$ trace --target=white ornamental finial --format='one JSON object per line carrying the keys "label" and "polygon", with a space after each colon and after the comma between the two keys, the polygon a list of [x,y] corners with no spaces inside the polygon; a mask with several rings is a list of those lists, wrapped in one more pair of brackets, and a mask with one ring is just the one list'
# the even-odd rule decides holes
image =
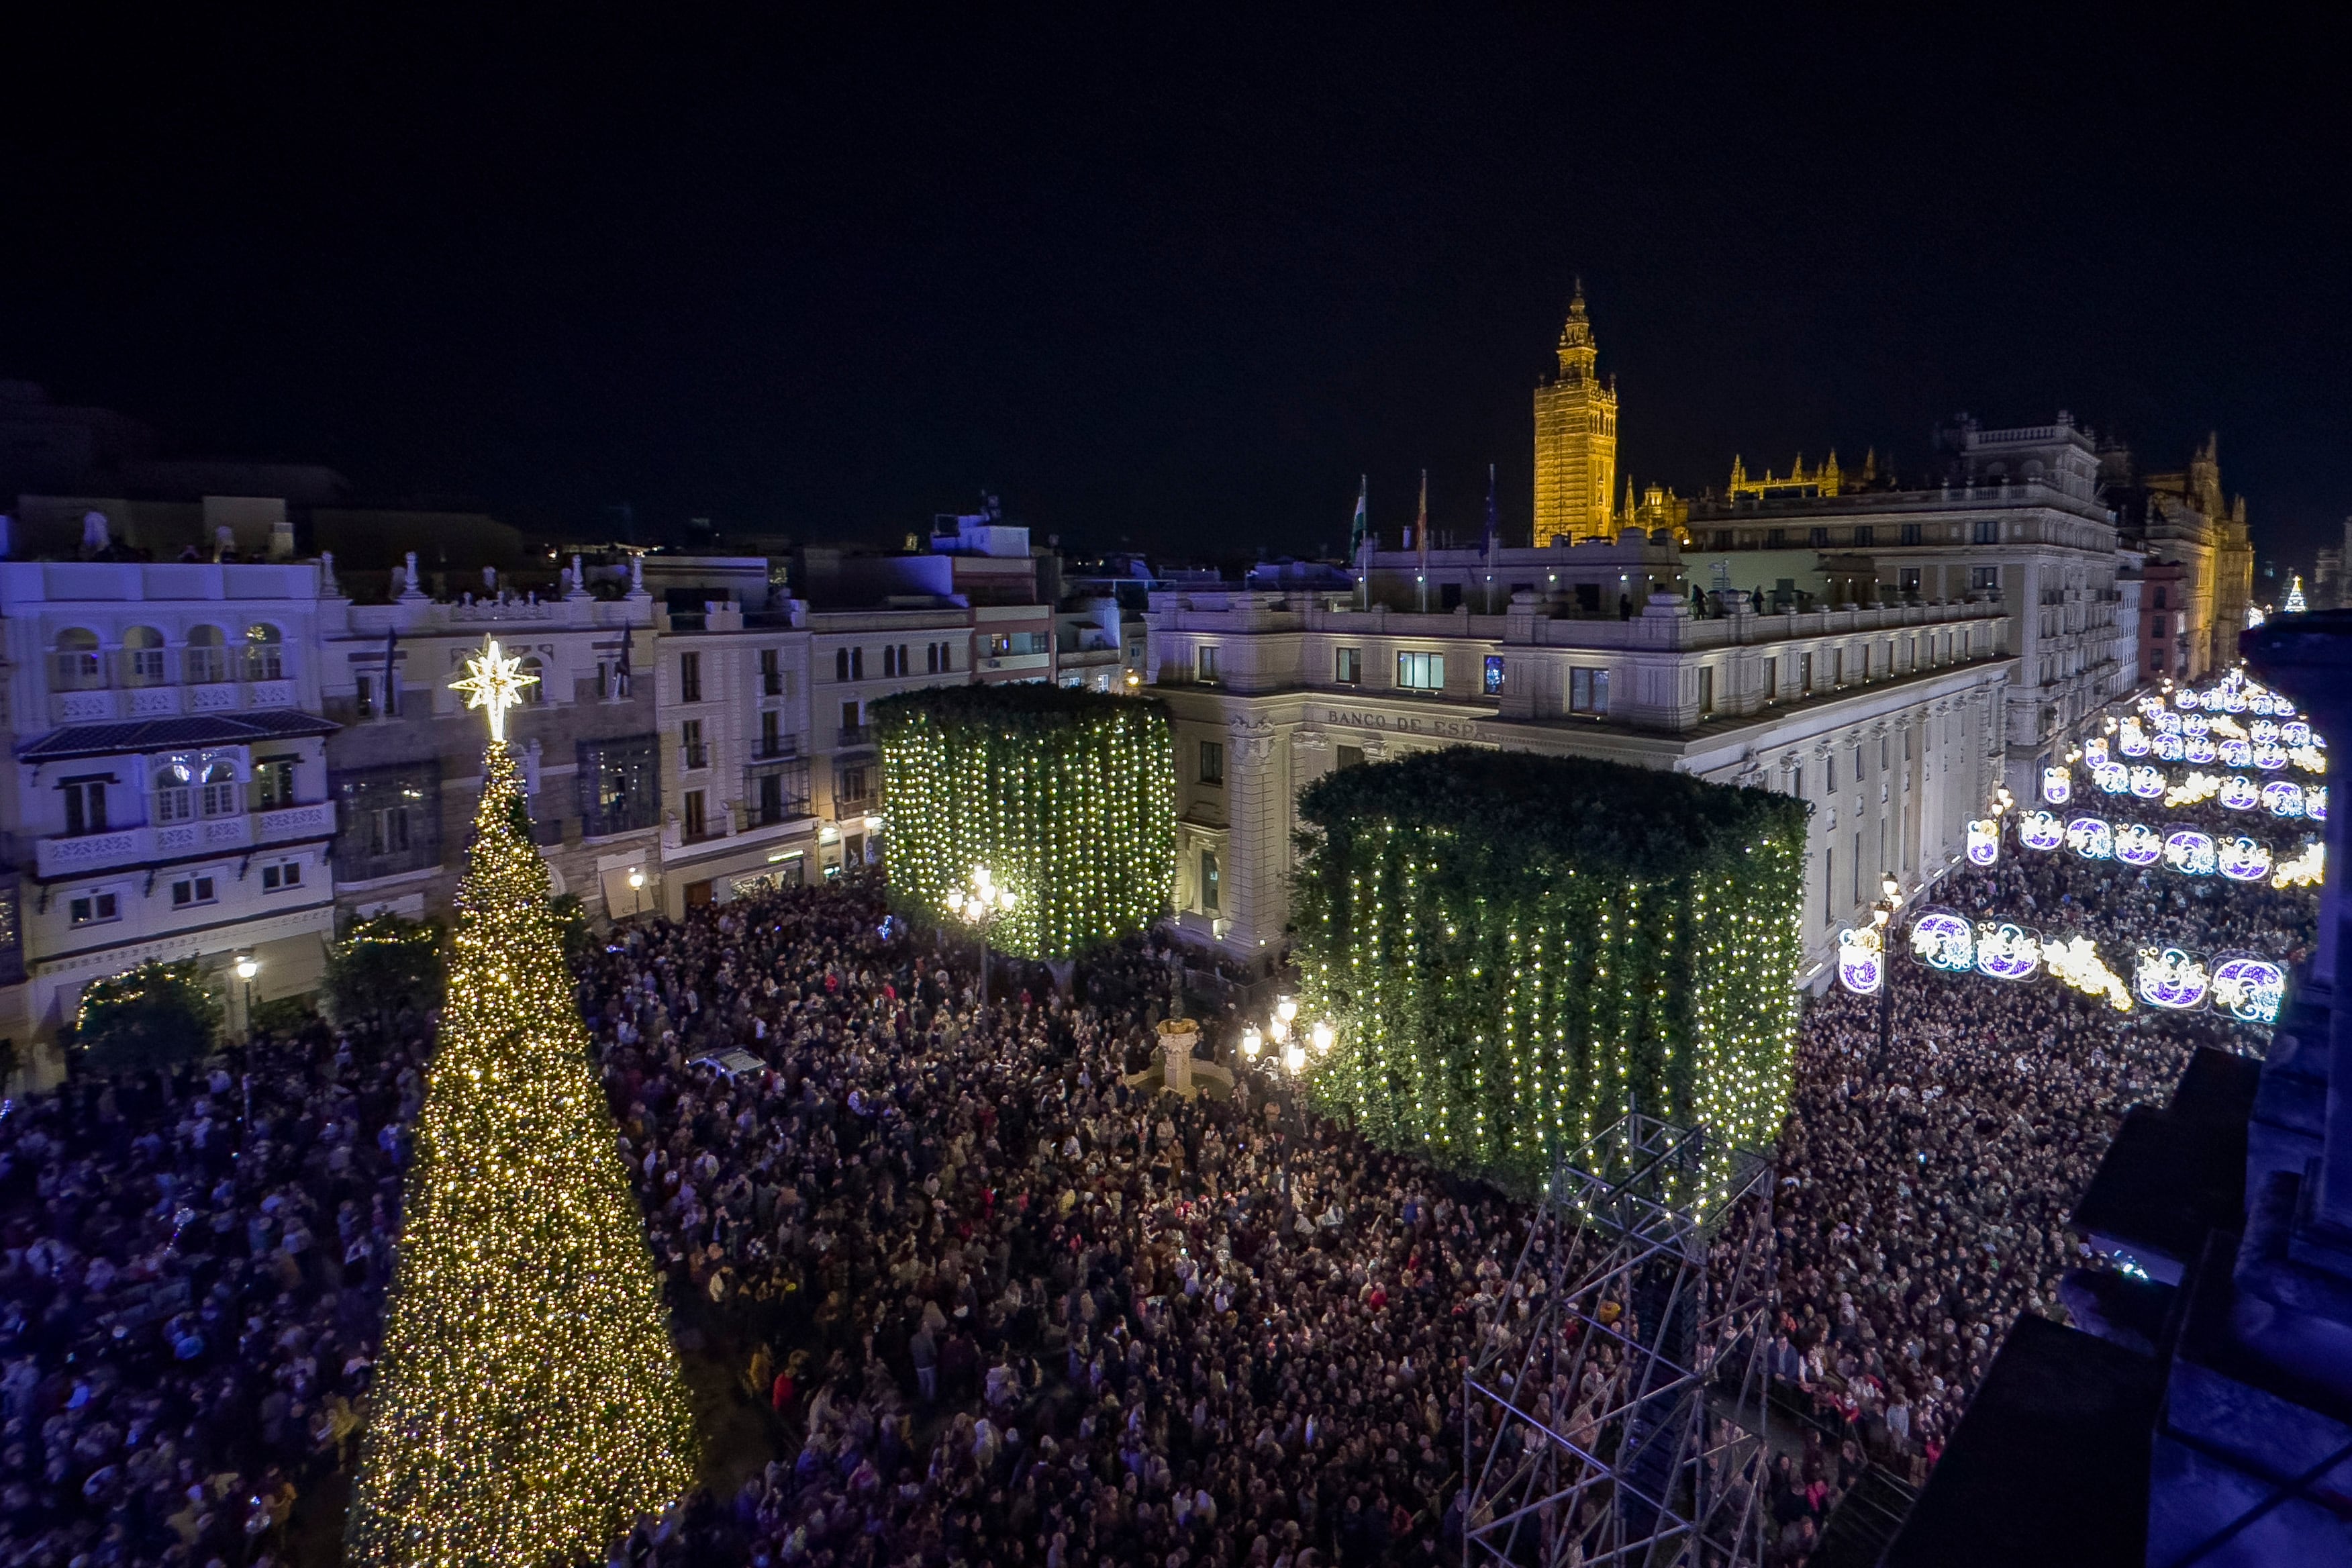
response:
{"label": "white ornamental finial", "polygon": [[538,680],[538,676],[521,673],[522,659],[504,658],[499,641],[491,639],[483,653],[467,659],[467,678],[451,683],[452,689],[468,693],[468,709],[482,708],[488,710],[492,740],[503,743],[505,710],[520,701],[523,688]]}

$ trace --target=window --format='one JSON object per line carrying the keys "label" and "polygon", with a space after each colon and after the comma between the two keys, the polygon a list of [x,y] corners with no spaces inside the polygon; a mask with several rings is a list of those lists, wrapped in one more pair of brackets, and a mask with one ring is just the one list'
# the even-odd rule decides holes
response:
{"label": "window", "polygon": [[1832,795],[1838,790],[1838,778],[1834,753],[1825,753],[1824,759],[1825,768],[1825,790]]}
{"label": "window", "polygon": [[1834,923],[1835,917],[1834,903],[1834,847],[1824,847],[1824,896],[1823,917],[1825,923]]}
{"label": "window", "polygon": [[871,771],[865,763],[844,765],[838,772],[835,805],[837,813],[861,807],[872,799]]}
{"label": "window", "polygon": [[701,720],[688,720],[681,721],[680,730],[681,752],[681,766],[686,769],[700,769],[709,766],[709,754],[703,740],[703,724]]}
{"label": "window", "polygon": [[219,627],[206,625],[191,629],[184,657],[186,681],[191,684],[213,684],[227,680],[227,656],[223,635]]}
{"label": "window", "polygon": [[1766,531],[1766,548],[1785,548],[1786,541],[1786,530],[1781,528],[1772,528]]}
{"label": "window", "polygon": [[863,648],[836,648],[836,680],[845,681],[863,678]]}
{"label": "window", "polygon": [[1919,567],[1903,567],[1898,569],[1898,590],[1901,594],[1915,595],[1921,591],[1922,573]]}
{"label": "window", "polygon": [[520,661],[519,672],[527,681],[517,695],[523,704],[538,705],[545,700],[547,687],[544,663],[538,656],[525,655]]}
{"label": "window", "polygon": [[910,673],[908,645],[885,646],[884,652],[884,674],[886,678],[903,678]]}
{"label": "window", "polygon": [[1793,796],[1802,797],[1804,794],[1804,770],[1802,764],[1797,764],[1791,767],[1791,782],[1790,792]]}
{"label": "window", "polygon": [[1196,679],[1202,684],[1216,684],[1220,678],[1219,647],[1215,645],[1202,645],[1196,649]]}
{"label": "window", "polygon": [[2151,649],[2151,672],[2158,674],[2167,673],[2167,657],[2166,650],[2159,647]]}
{"label": "window", "polygon": [[1459,607],[1462,601],[1463,585],[1458,583],[1446,583],[1440,585],[1440,606],[1443,611],[1450,612]]}
{"label": "window", "polygon": [[940,657],[942,645],[936,643],[927,644],[927,673],[936,674],[940,672]]}
{"label": "window", "polygon": [[200,788],[199,805],[202,816],[210,818],[236,815],[241,808],[236,766],[226,760],[216,760],[205,765]]}
{"label": "window", "polygon": [[1486,696],[1496,696],[1501,694],[1504,689],[1505,672],[1505,661],[1503,656],[1489,655],[1484,658],[1482,688]]}
{"label": "window", "polygon": [[2159,613],[2152,618],[2152,636],[2159,639],[2167,636],[2167,617]]}
{"label": "window", "polygon": [[1763,665],[1763,689],[1765,700],[1769,702],[1777,700],[1780,695],[1779,685],[1779,666],[1777,658],[1767,658]]}
{"label": "window", "polygon": [[[358,718],[364,719],[374,717],[376,710],[373,677],[362,674],[355,677],[355,709]],[[599,664],[599,694],[602,695],[604,666]]]}
{"label": "window", "polygon": [[1867,683],[1872,678],[1872,651],[1869,645],[1865,644],[1861,647],[1858,678],[1862,682]]}
{"label": "window", "polygon": [[1213,915],[1221,912],[1221,889],[1219,862],[1215,851],[1203,848],[1200,853],[1200,905],[1203,912]]}
{"label": "window", "polygon": [[841,705],[841,744],[853,745],[862,743],[866,738],[860,717],[860,705],[853,700]]}
{"label": "window", "polygon": [[1972,542],[1979,544],[2000,543],[2000,523],[1998,520],[1979,520],[1972,524]]}
{"label": "window", "polygon": [[777,710],[768,710],[761,713],[761,728],[758,754],[764,757],[774,757],[782,754],[783,747],[781,732],[781,715]]}
{"label": "window", "polygon": [[1972,566],[1970,570],[1969,586],[1972,592],[1986,592],[1998,591],[2000,585],[1998,566]]}
{"label": "window", "polygon": [[263,866],[261,875],[262,888],[265,892],[280,890],[299,887],[302,880],[302,864],[298,859]]}
{"label": "window", "polygon": [[1868,525],[1857,525],[1853,530],[1853,544],[1856,547],[1870,547],[1874,545],[1874,527]]}
{"label": "window", "polygon": [[166,763],[156,771],[153,821],[159,825],[188,820],[195,816],[194,805],[194,775],[189,764],[174,762]]}
{"label": "window", "polygon": [[653,826],[659,821],[660,801],[657,735],[646,734],[629,738],[577,742],[578,776],[584,836],[592,837]]}
{"label": "window", "polygon": [[1808,529],[1808,544],[1813,547],[1826,547],[1829,542],[1829,529],[1824,526],[1814,526]]}
{"label": "window", "polygon": [[1222,787],[1224,781],[1224,749],[1221,742],[1203,741],[1199,743],[1199,781],[1202,784]]}
{"label": "window", "polygon": [[73,837],[101,833],[109,830],[106,800],[106,781],[103,777],[68,780],[59,786],[64,801],[67,836]]}
{"label": "window", "polygon": [[73,897],[69,902],[68,910],[71,926],[79,926],[111,921],[120,919],[119,897],[111,891],[88,893]]}
{"label": "window", "polygon": [[679,686],[679,700],[691,703],[702,701],[702,685],[700,658],[699,652],[687,652],[680,655],[678,664]]}
{"label": "window", "polygon": [[805,759],[786,765],[759,770],[754,775],[755,814],[759,825],[770,825],[809,814],[810,766]]}
{"label": "window", "polygon": [[1341,744],[1335,748],[1336,767],[1342,769],[1363,764],[1367,758],[1362,747]]}
{"label": "window", "polygon": [[773,647],[759,650],[759,665],[762,696],[783,696],[782,673],[781,663],[781,650]]}
{"label": "window", "polygon": [[2155,589],[2154,599],[2154,608],[2160,610],[2168,608],[2167,589],[2162,586],[2158,586]]}
{"label": "window", "polygon": [[1412,652],[1400,652],[1397,656],[1397,687],[1403,689],[1441,691],[1444,684],[1444,666],[1443,654]]}
{"label": "window", "polygon": [[331,781],[331,792],[340,805],[340,825],[333,855],[339,876],[355,882],[438,865],[440,858],[439,809],[440,774],[437,761],[340,772]]}
{"label": "window", "polygon": [[247,626],[244,633],[245,679],[249,681],[277,680],[284,678],[282,634],[277,626],[257,623]]}
{"label": "window", "polygon": [[1862,852],[1863,834],[1857,829],[1853,836],[1853,849],[1850,868],[1853,886],[1851,907],[1861,904],[1863,856]]}
{"label": "window", "polygon": [[1361,681],[1361,647],[1344,647],[1335,649],[1335,683],[1341,685],[1359,685]]}
{"label": "window", "polygon": [[1701,718],[1711,716],[1715,710],[1714,683],[1714,668],[1710,666],[1702,666],[1699,669],[1699,714]]}
{"label": "window", "polygon": [[686,791],[683,799],[683,825],[685,837],[689,839],[698,839],[708,837],[705,792],[701,790]]}
{"label": "window", "polygon": [[254,793],[257,810],[279,809],[296,805],[295,785],[297,759],[289,756],[262,758],[256,765],[254,772]]}
{"label": "window", "polygon": [[1922,543],[1922,526],[1917,523],[1905,523],[1900,526],[1899,540],[1903,545],[1916,545]]}
{"label": "window", "polygon": [[99,638],[94,632],[75,627],[59,633],[53,659],[53,685],[59,690],[100,689],[105,684]]}
{"label": "window", "polygon": [[1800,694],[1810,695],[1813,689],[1813,658],[1811,653],[1799,655],[1797,689]]}
{"label": "window", "polygon": [[1609,670],[1575,667],[1570,673],[1570,711],[1605,717],[1609,709]]}
{"label": "window", "polygon": [[164,641],[161,632],[152,627],[135,626],[128,629],[123,639],[123,665],[125,683],[132,687],[152,687],[163,684],[167,678]]}
{"label": "window", "polygon": [[177,909],[216,902],[215,879],[208,873],[184,877],[172,883],[171,896],[173,907]]}

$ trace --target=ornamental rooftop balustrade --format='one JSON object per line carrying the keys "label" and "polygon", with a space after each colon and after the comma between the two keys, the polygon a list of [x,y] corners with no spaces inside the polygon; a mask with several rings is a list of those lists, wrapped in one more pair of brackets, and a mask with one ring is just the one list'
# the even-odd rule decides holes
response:
{"label": "ornamental rooftop balustrade", "polygon": [[1477,705],[1502,720],[1570,721],[1673,733],[2008,656],[2008,615],[1996,600],[1890,605],[1755,615],[1736,588],[1715,596],[1729,612],[1700,618],[1679,593],[1657,592],[1631,617],[1579,614],[1572,596],[1516,593],[1506,615],[1416,614],[1379,606],[1358,611],[1339,596],[1193,591],[1154,596],[1148,616],[1156,683],[1177,688],[1213,687],[1240,698],[1297,691]]}

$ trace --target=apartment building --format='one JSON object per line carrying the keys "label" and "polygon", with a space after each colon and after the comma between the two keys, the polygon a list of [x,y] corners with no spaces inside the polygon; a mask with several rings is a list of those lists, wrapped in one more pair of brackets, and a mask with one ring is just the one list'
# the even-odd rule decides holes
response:
{"label": "apartment building", "polygon": [[[315,987],[335,914],[331,848],[336,832],[325,743],[337,726],[321,716],[320,565],[82,562],[0,562],[0,638],[5,638],[10,741],[14,758],[5,803],[11,867],[0,882],[0,1035],[26,1045],[69,1023],[83,985],[149,960],[194,960],[219,973],[246,956],[260,964],[254,989],[261,1000]],[[244,986],[224,985],[234,1011],[242,1007]]]}
{"label": "apartment building", "polygon": [[[1596,757],[1785,792],[1814,803],[1802,913],[1810,973],[1828,961],[1839,928],[1864,917],[1884,871],[1915,887],[1950,866],[2000,774],[2010,681],[2017,666],[2007,610],[1987,598],[1758,613],[1743,588],[1693,592],[1670,529],[1549,549],[1373,553],[1356,592],[1192,587],[1153,593],[1148,613],[1151,682],[1174,716],[1179,776],[1178,928],[1242,959],[1280,946],[1287,919],[1297,791],[1329,770],[1428,747],[1469,744]],[[1491,577],[1497,610],[1481,608]]]}
{"label": "apartment building", "polygon": [[2118,656],[2118,527],[2102,491],[2100,456],[2089,432],[2063,412],[2048,426],[1989,430],[1964,417],[1943,431],[1931,482],[1905,485],[1874,472],[1858,485],[1830,466],[1784,480],[1752,479],[1736,468],[1727,497],[1691,502],[1687,522],[1693,568],[1704,581],[1763,592],[1772,602],[1859,605],[1971,601],[1997,606],[2009,622],[2004,645],[2017,662],[2002,726],[2007,782],[2023,797],[2042,766],[2087,720],[2136,687],[2139,673]]}

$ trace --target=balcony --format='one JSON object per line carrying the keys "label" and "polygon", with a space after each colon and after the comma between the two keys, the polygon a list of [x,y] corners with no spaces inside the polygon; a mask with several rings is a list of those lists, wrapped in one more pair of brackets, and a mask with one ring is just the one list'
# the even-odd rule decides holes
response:
{"label": "balcony", "polygon": [[843,725],[838,731],[838,745],[844,749],[866,746],[873,743],[871,725]]}
{"label": "balcony", "polygon": [[777,761],[793,759],[799,754],[799,737],[780,735],[772,737],[762,737],[753,742],[751,755],[752,761]]}
{"label": "balcony", "polygon": [[244,814],[111,829],[98,833],[40,839],[36,846],[36,871],[43,879],[210,853],[231,853],[258,846],[328,837],[335,831],[335,806],[329,801]]}
{"label": "balcony", "polygon": [[705,769],[709,765],[709,749],[707,744],[684,746],[680,747],[680,765],[682,770],[690,771]]}
{"label": "balcony", "polygon": [[297,706],[298,688],[291,679],[241,681],[225,679],[188,685],[131,684],[116,687],[100,686],[53,690],[49,698],[50,723],[60,725],[159,718],[254,710],[289,709]]}

